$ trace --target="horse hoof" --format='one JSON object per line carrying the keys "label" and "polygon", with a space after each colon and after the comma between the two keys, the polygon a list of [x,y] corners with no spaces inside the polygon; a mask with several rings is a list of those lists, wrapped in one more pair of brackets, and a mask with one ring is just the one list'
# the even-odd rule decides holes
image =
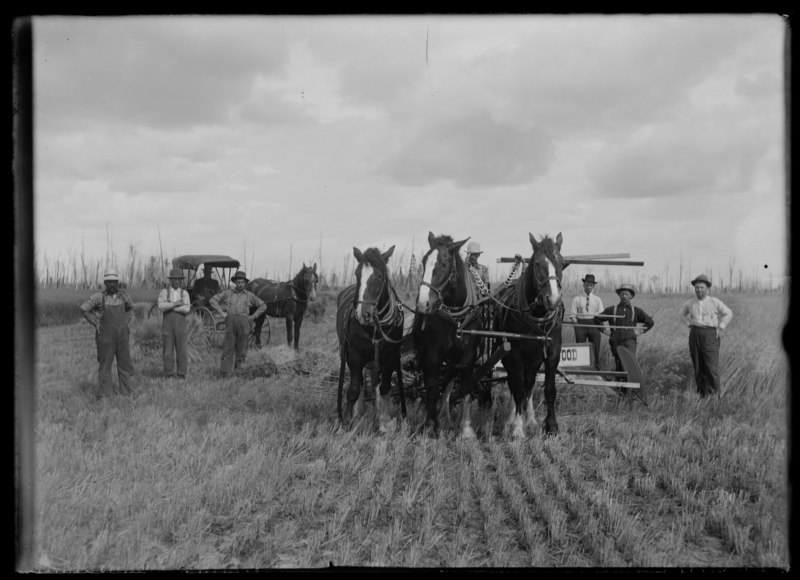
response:
{"label": "horse hoof", "polygon": [[546,437],[553,437],[559,434],[559,430],[557,425],[555,426],[548,426],[545,428],[544,435]]}

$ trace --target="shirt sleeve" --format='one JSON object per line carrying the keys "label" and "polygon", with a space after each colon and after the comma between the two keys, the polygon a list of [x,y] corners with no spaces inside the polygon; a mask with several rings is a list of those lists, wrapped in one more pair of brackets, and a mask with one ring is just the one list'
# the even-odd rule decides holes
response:
{"label": "shirt sleeve", "polygon": [[577,308],[576,304],[577,304],[579,300],[579,296],[575,296],[571,302],[570,309],[568,315],[569,320],[575,322],[577,313]]}
{"label": "shirt sleeve", "polygon": [[159,310],[163,312],[170,309],[170,302],[168,302],[168,289],[165,288],[160,291],[158,298],[158,306]]}
{"label": "shirt sleeve", "polygon": [[251,317],[256,318],[260,316],[266,311],[266,303],[257,296],[254,293],[250,292],[250,301],[251,307],[255,306],[256,310],[251,314]]}
{"label": "shirt sleeve", "polygon": [[718,325],[720,329],[724,329],[728,325],[731,320],[733,316],[732,310],[728,307],[719,299],[715,299],[715,303],[717,306],[717,308],[719,319]]}
{"label": "shirt sleeve", "polygon": [[209,303],[212,308],[217,311],[221,309],[221,302],[227,301],[227,297],[223,291],[219,293],[214,295],[209,298]]}
{"label": "shirt sleeve", "polygon": [[687,326],[691,326],[692,319],[691,318],[691,314],[690,305],[691,301],[689,300],[684,303],[680,309],[678,313],[681,319]]}
{"label": "shirt sleeve", "polygon": [[100,293],[97,293],[90,296],[81,306],[82,312],[87,313],[95,311],[102,303],[102,298]]}
{"label": "shirt sleeve", "polygon": [[638,314],[637,318],[637,322],[640,322],[644,324],[645,332],[649,331],[654,325],[654,319],[650,316],[640,308],[636,307],[637,314]]}
{"label": "shirt sleeve", "polygon": [[179,313],[183,314],[187,314],[190,312],[191,304],[189,295],[188,291],[182,288],[181,291],[181,297],[183,304],[180,306],[175,308],[174,310]]}
{"label": "shirt sleeve", "polygon": [[[595,316],[594,321],[597,326],[598,325],[602,326],[604,322],[608,321],[608,319]],[[613,307],[608,307],[600,312],[600,314],[605,315],[609,315],[613,313]]]}

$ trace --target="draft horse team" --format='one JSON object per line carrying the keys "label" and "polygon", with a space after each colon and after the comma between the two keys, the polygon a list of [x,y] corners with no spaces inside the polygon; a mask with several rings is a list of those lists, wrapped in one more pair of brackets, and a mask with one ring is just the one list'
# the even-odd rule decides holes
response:
{"label": "draft horse team", "polygon": [[[460,429],[463,438],[475,438],[471,422],[472,401],[477,400],[483,406],[491,405],[491,393],[481,386],[480,379],[490,373],[500,359],[505,367],[514,408],[508,419],[508,427],[513,438],[524,438],[526,429],[538,428],[532,400],[537,371],[545,365],[544,394],[547,412],[544,423],[545,435],[558,433],[555,409],[556,391],[555,378],[561,347],[561,323],[564,309],[561,291],[562,270],[567,264],[561,255],[562,235],[537,239],[529,233],[529,240],[533,251],[526,266],[521,256],[516,256],[514,268],[506,281],[491,292],[481,281],[480,272],[461,258],[459,251],[468,239],[455,241],[448,235],[435,236],[431,231],[428,237],[429,248],[421,260],[422,275],[414,308],[406,307],[391,284],[387,264],[395,246],[383,253],[375,248],[353,249],[357,260],[356,283],[340,292],[337,302],[337,334],[340,346],[340,367],[337,406],[342,425],[349,426],[353,418],[353,411],[362,394],[364,369],[369,370],[372,385],[376,390],[376,407],[380,432],[386,432],[389,419],[389,393],[393,374],[398,382],[402,416],[406,412],[401,363],[405,307],[414,314],[412,333],[416,367],[424,383],[426,418],[423,429],[435,436],[439,436],[442,419],[450,420],[450,397],[454,383],[458,379],[461,410]],[[350,378],[345,400],[342,392],[346,365]]]}

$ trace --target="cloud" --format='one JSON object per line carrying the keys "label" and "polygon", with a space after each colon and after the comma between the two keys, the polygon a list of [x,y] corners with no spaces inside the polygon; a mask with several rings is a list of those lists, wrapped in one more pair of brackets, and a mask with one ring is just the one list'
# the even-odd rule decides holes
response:
{"label": "cloud", "polygon": [[513,185],[529,181],[546,172],[553,155],[553,143],[551,138],[542,131],[534,129],[522,129],[496,121],[485,111],[477,111],[468,116],[431,120],[431,125],[418,127],[416,133],[409,135],[396,152],[386,160],[378,171],[398,183],[413,186],[423,186],[432,184],[439,180],[449,180],[459,187],[470,188],[488,186]]}

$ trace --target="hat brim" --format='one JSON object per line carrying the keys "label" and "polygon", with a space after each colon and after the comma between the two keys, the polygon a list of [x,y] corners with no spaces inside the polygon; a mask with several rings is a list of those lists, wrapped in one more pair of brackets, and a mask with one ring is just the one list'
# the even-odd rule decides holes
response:
{"label": "hat brim", "polygon": [[616,290],[615,291],[619,296],[620,292],[625,291],[630,292],[633,297],[634,295],[635,297],[636,293],[634,290],[627,288],[620,288]]}
{"label": "hat brim", "polygon": [[712,285],[710,281],[696,279],[691,281],[692,286],[694,286],[698,283],[702,283],[706,285],[709,289]]}

